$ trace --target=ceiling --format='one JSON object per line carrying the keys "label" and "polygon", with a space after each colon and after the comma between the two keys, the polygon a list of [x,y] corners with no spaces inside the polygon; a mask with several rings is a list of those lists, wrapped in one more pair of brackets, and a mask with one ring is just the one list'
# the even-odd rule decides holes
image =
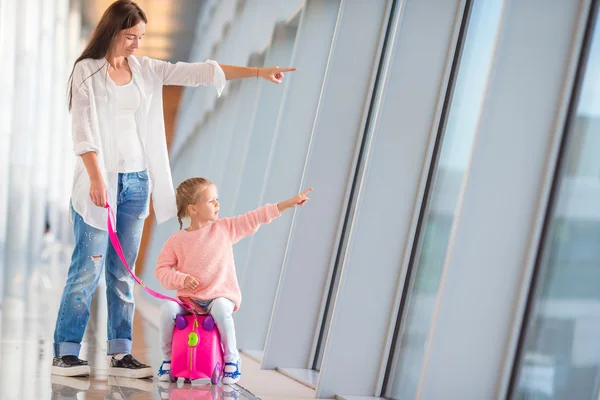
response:
{"label": "ceiling", "polygon": [[[140,49],[135,53],[141,56],[145,55],[151,57],[174,62],[187,60],[194,41],[195,27],[201,9],[206,0],[137,0],[136,2],[144,11],[148,19],[145,36]],[[114,0],[83,0],[83,13],[84,29],[90,34],[104,12]]]}

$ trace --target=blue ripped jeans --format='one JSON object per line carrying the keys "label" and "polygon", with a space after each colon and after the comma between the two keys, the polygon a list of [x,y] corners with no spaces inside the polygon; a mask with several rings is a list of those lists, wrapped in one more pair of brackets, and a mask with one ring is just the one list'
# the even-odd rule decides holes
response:
{"label": "blue ripped jeans", "polygon": [[[98,284],[104,265],[105,269],[108,319],[108,339],[107,354],[130,353],[132,344],[132,330],[135,305],[133,295],[134,281],[110,244],[107,231],[99,230],[86,224],[81,216],[71,208],[74,223],[75,245],[59,310],[54,335],[54,356],[79,355],[82,339],[89,319],[92,296]],[[144,223],[149,207],[149,179],[146,171],[130,173],[119,173],[116,218],[117,232],[125,256],[129,265],[133,268],[138,254]]]}

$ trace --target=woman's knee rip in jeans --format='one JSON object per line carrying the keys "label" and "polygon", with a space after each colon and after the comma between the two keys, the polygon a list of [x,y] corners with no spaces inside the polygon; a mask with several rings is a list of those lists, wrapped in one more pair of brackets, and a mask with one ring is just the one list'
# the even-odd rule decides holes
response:
{"label": "woman's knee rip in jeans", "polygon": [[92,255],[91,258],[93,265],[96,268],[100,268],[102,267],[103,257],[102,255]]}

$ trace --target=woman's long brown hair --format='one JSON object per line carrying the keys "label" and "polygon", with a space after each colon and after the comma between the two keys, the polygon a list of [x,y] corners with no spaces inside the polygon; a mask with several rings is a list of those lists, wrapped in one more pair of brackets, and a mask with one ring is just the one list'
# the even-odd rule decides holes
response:
{"label": "woman's long brown hair", "polygon": [[[142,21],[147,24],[147,18],[144,12],[135,2],[128,0],[118,0],[113,3],[104,13],[95,29],[87,46],[75,62],[68,82],[68,107],[70,112],[72,105],[72,95],[73,73],[76,64],[82,60],[90,58],[93,59],[102,59],[108,54],[115,39],[121,30],[128,29],[136,25]],[[99,69],[89,76],[94,75]]]}

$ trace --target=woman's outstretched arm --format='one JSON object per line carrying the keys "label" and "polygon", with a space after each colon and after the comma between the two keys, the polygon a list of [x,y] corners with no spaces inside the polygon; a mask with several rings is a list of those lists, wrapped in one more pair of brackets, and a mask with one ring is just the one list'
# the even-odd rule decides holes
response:
{"label": "woman's outstretched arm", "polygon": [[261,78],[271,82],[279,84],[282,80],[285,72],[297,71],[297,68],[280,68],[276,66],[274,67],[261,68],[255,67],[246,67],[226,65],[220,65],[225,75],[227,80],[231,80],[249,78]]}

